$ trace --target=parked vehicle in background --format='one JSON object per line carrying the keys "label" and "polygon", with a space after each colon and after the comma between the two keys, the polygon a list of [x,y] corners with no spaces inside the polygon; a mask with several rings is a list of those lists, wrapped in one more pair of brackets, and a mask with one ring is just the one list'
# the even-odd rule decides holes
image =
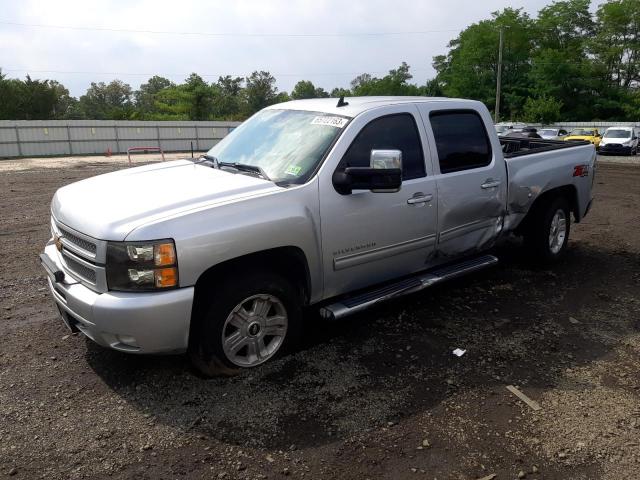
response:
{"label": "parked vehicle in background", "polygon": [[551,140],[563,140],[568,134],[567,130],[561,128],[545,127],[546,128],[539,129],[537,133],[544,139]]}
{"label": "parked vehicle in background", "polygon": [[525,128],[527,124],[508,122],[504,122],[494,125],[495,130],[498,136],[502,136],[514,132],[518,132]]}
{"label": "parked vehicle in background", "polygon": [[638,137],[637,130],[633,127],[626,127],[611,127],[606,130],[602,138],[599,151],[601,154],[622,155],[636,155],[638,152]]}
{"label": "parked vehicle in background", "polygon": [[587,141],[591,143],[598,149],[602,138],[597,128],[575,128],[563,139],[566,141]]}
{"label": "parked vehicle in background", "polygon": [[517,138],[528,138],[541,139],[542,137],[537,133],[537,129],[533,127],[525,127],[520,130],[513,130],[502,137]]}
{"label": "parked vehicle in background", "polygon": [[229,374],[262,364],[293,344],[301,331],[303,307],[316,306],[323,318],[337,320],[379,303],[497,263],[497,257],[486,253],[498,240],[512,233],[522,236],[529,255],[546,262],[558,261],[566,251],[573,217],[579,223],[591,207],[595,160],[594,147],[586,142],[560,142],[539,139],[496,137],[488,109],[478,101],[416,97],[366,97],[343,99],[307,99],[270,106],[251,117],[199,159],[187,159],[117,171],[64,186],[57,191],[51,205],[51,238],[40,257],[51,293],[67,326],[106,347],[129,353],[188,352],[195,366],[205,375]]}

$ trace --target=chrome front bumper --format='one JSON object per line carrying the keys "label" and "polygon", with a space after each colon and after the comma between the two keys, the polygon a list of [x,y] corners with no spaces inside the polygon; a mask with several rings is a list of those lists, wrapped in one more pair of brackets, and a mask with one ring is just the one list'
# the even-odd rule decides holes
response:
{"label": "chrome front bumper", "polygon": [[[134,353],[179,353],[187,350],[194,290],[193,286],[163,292],[143,293],[113,292],[97,293],[78,282],[69,275],[65,275],[63,281],[56,280],[49,268],[45,266],[50,290],[65,322],[72,330],[76,329],[100,345],[122,351]],[[48,244],[45,249],[44,254],[60,271],[64,271],[54,244]]]}

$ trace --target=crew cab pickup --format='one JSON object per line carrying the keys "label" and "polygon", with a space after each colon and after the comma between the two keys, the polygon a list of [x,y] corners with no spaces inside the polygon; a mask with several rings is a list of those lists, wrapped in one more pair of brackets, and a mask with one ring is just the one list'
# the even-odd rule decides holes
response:
{"label": "crew cab pickup", "polygon": [[187,352],[204,375],[229,374],[259,365],[285,350],[301,333],[303,308],[314,306],[323,318],[337,320],[388,299],[423,289],[439,282],[495,264],[499,260],[486,251],[509,233],[524,236],[526,252],[550,263],[562,257],[567,245],[572,219],[580,223],[591,207],[596,154],[592,143],[497,137],[487,108],[477,101],[416,97],[367,97],[301,100],[271,106],[255,114],[199,159],[187,159],[116,171],[64,186],[55,193],[51,208],[51,238],[40,258],[48,276],[50,291],[67,326],[106,347],[133,353]]}

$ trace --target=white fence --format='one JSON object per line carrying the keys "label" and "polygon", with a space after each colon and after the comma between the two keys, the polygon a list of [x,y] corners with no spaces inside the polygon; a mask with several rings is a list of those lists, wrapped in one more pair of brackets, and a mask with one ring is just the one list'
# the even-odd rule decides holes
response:
{"label": "white fence", "polygon": [[589,127],[598,129],[601,134],[608,128],[616,126],[623,126],[639,128],[640,130],[640,122],[560,122],[555,124],[556,127],[571,130],[575,128],[585,128]]}
{"label": "white fence", "polygon": [[84,155],[112,153],[126,153],[127,148],[143,146],[159,147],[166,151],[199,151],[208,150],[241,122],[203,121],[126,121],[72,120],[64,121],[44,120],[42,121],[0,121],[0,158],[66,155]]}

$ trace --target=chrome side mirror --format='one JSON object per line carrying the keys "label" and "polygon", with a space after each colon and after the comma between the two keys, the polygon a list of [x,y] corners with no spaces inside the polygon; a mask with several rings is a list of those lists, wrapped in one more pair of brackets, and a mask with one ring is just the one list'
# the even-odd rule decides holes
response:
{"label": "chrome side mirror", "polygon": [[[370,168],[377,170],[385,170],[390,172],[394,170],[399,171],[401,179],[402,171],[402,151],[393,149],[377,150],[375,149],[370,152]],[[400,184],[398,184],[397,188],[379,189],[381,188],[370,190],[375,193],[392,193],[400,190]]]}
{"label": "chrome side mirror", "polygon": [[390,193],[397,192],[401,189],[402,179],[402,154],[400,150],[372,150],[370,156],[370,167],[348,167],[343,170],[336,170],[333,175],[332,180],[334,187],[339,194],[344,195],[349,195],[355,190],[369,190],[372,192]]}
{"label": "chrome side mirror", "polygon": [[370,167],[376,169],[402,169],[402,152],[399,150],[377,150],[373,149],[370,154]]}

